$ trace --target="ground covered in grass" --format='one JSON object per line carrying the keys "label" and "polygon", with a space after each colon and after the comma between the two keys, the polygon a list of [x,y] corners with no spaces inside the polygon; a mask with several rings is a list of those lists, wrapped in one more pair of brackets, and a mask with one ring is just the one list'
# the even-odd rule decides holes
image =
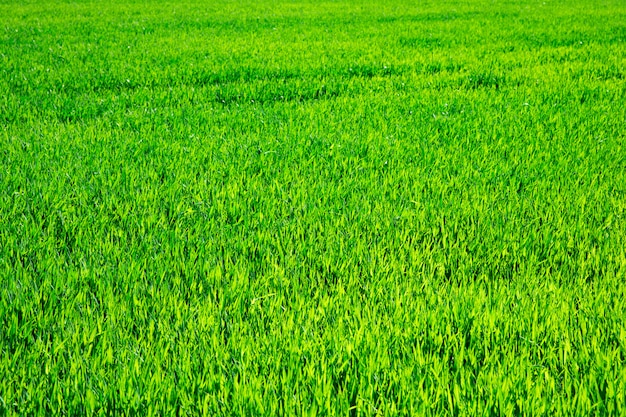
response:
{"label": "ground covered in grass", "polygon": [[626,415],[626,3],[620,1],[290,1],[101,2],[97,1],[0,1],[0,415],[102,415]]}

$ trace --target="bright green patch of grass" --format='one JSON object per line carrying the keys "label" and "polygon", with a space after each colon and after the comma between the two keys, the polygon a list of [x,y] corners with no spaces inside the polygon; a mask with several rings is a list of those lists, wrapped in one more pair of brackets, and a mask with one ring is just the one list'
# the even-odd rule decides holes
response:
{"label": "bright green patch of grass", "polygon": [[626,415],[626,128],[626,5],[621,1],[533,1],[399,2],[232,2],[212,3],[4,1],[0,9],[0,414],[408,415]]}

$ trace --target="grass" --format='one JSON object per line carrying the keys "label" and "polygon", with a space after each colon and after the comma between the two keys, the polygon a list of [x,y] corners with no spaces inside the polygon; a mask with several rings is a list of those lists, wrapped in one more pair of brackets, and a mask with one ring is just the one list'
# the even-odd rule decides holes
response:
{"label": "grass", "polygon": [[0,4],[0,415],[626,415],[626,44],[626,5],[620,0],[391,2],[361,1],[106,2],[41,0]]}

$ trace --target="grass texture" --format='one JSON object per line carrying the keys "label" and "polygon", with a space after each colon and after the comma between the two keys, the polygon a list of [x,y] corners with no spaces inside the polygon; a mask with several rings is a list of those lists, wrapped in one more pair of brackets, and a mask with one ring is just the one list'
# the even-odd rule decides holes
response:
{"label": "grass texture", "polygon": [[0,415],[200,415],[491,416],[626,415],[626,4],[622,0],[298,1],[14,1],[0,1]]}

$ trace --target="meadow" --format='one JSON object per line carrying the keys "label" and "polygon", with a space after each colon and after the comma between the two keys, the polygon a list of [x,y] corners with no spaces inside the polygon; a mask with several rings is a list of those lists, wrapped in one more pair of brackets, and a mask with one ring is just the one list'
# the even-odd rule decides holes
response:
{"label": "meadow", "polygon": [[2,0],[0,4],[0,416],[24,415],[391,416],[493,416],[626,415],[626,3],[622,0],[308,1],[191,0],[187,2],[128,1]]}

